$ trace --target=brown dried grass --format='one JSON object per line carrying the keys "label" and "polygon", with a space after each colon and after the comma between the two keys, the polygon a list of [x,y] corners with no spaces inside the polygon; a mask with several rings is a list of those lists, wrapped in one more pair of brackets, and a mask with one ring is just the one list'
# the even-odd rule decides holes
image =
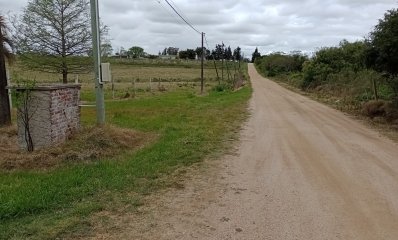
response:
{"label": "brown dried grass", "polygon": [[17,142],[17,130],[16,126],[4,127],[0,129],[0,170],[4,170],[8,171],[15,170],[47,170],[56,168],[62,166],[79,163],[88,163],[106,158],[115,158],[119,155],[127,151],[133,151],[141,148],[156,138],[153,135],[136,131],[129,129],[122,129],[114,126],[94,127],[88,127],[84,128],[78,133],[72,136],[67,142],[45,149],[38,150],[30,153],[19,149]]}

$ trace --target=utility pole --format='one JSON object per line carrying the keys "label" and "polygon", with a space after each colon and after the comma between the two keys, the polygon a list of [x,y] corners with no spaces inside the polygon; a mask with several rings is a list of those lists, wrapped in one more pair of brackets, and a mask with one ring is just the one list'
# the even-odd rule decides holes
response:
{"label": "utility pole", "polygon": [[95,74],[95,83],[96,101],[96,105],[97,125],[105,125],[105,110],[104,99],[103,84],[101,74],[101,70],[100,63],[101,65],[100,44],[99,15],[98,0],[90,0],[91,14],[92,41],[93,45],[94,70]]}
{"label": "utility pole", "polygon": [[204,90],[204,34],[202,31],[202,38],[201,40],[202,46],[201,50],[202,48],[201,61],[201,94],[203,94]]}

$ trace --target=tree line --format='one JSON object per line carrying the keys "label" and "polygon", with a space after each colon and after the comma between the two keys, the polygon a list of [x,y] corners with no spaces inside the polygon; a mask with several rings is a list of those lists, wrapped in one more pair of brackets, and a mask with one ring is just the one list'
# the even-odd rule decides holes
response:
{"label": "tree line", "polygon": [[[369,34],[367,38],[361,41],[349,42],[343,39],[338,46],[330,47],[323,47],[310,56],[297,51],[288,54],[279,52],[265,55],[264,56],[258,55],[258,50],[253,53],[253,60],[256,66],[261,73],[267,76],[282,79],[306,91],[322,91],[326,94],[336,94],[344,97],[343,99],[352,101],[360,107],[362,103],[372,100],[379,100],[390,101],[389,107],[384,104],[378,104],[385,108],[398,107],[398,9],[393,9],[386,12],[384,16]],[[388,114],[384,109],[381,114]]]}
{"label": "tree line", "polygon": [[[195,49],[191,49],[181,50],[177,47],[166,47],[156,55],[152,55],[145,52],[143,48],[138,46],[134,46],[126,50],[123,46],[115,53],[114,57],[127,58],[156,58],[160,56],[174,56],[181,59],[190,59],[192,60],[200,58],[202,54],[202,48],[198,47]],[[230,46],[227,47],[223,44],[217,44],[214,49],[211,50],[204,47],[204,58],[207,60],[237,60],[235,61],[243,60],[241,49],[239,46],[233,50],[232,50]],[[108,54],[105,56],[110,56],[113,54]]]}

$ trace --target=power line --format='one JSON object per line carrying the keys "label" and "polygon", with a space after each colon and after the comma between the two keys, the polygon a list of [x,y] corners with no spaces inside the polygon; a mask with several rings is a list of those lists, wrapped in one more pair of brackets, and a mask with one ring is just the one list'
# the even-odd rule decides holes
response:
{"label": "power line", "polygon": [[173,0],[169,0],[170,2],[179,12],[185,19],[188,19],[186,15],[184,13],[176,4]]}
{"label": "power line", "polygon": [[175,2],[176,1],[170,0],[168,0],[180,14],[180,15],[186,19],[191,19],[184,14],[184,11],[181,10]]}
{"label": "power line", "polygon": [[178,21],[179,19],[176,15],[175,17],[175,13],[174,15],[169,8],[165,8],[167,7],[159,0],[155,0],[170,16]]}
{"label": "power line", "polygon": [[203,34],[199,31],[188,22],[176,9],[172,6],[168,0],[165,0],[165,1],[173,10],[186,24],[199,34]]}

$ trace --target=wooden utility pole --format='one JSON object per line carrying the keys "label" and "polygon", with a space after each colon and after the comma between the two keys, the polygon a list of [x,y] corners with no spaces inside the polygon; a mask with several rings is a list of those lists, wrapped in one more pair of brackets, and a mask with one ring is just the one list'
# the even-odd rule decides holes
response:
{"label": "wooden utility pole", "polygon": [[202,31],[201,37],[202,35],[201,44],[202,42],[202,46],[201,50],[202,48],[201,61],[201,94],[203,94],[204,90],[204,34]]}

